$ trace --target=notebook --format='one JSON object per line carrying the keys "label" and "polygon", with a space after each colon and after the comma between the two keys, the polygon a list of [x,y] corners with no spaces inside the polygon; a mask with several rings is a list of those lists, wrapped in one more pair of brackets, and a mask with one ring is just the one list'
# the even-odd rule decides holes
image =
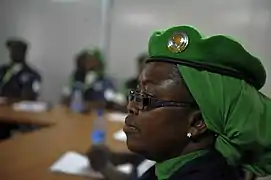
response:
{"label": "notebook", "polygon": [[113,113],[108,113],[107,117],[109,121],[118,122],[124,122],[127,115],[126,113],[112,112]]}
{"label": "notebook", "polygon": [[[95,172],[91,167],[89,164],[87,157],[83,155],[76,152],[70,151],[62,155],[50,168],[51,172],[56,172],[63,173],[71,175],[76,175],[80,176],[85,177],[102,178],[103,176],[99,172]],[[132,172],[132,165],[130,164],[126,164],[118,166],[117,165],[117,169],[122,172],[128,174]]]}
{"label": "notebook", "polygon": [[12,106],[12,108],[16,111],[33,112],[43,112],[48,110],[48,103],[43,102],[21,101],[22,102],[14,103]]}
{"label": "notebook", "polygon": [[126,135],[122,129],[118,131],[113,134],[113,137],[115,140],[125,142],[127,139]]}

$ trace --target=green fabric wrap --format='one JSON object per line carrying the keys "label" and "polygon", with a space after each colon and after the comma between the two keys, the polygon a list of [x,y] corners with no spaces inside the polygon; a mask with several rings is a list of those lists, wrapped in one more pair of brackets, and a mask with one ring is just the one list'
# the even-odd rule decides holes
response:
{"label": "green fabric wrap", "polygon": [[178,66],[186,83],[190,91],[198,104],[200,108],[205,122],[208,128],[218,134],[215,143],[216,149],[221,152],[223,156],[227,158],[228,162],[233,165],[238,165],[242,164],[244,168],[260,176],[265,176],[271,173],[271,133],[270,129],[271,125],[271,101],[265,96],[258,92],[255,88],[243,81],[234,78],[212,73],[205,71],[199,71],[195,69],[183,66]]}
{"label": "green fabric wrap", "polygon": [[165,180],[169,179],[172,175],[182,167],[191,161],[206,154],[209,151],[207,150],[200,150],[186,154],[182,156],[177,157],[167,160],[163,162],[157,163],[155,165],[155,173],[158,179],[159,180]]}
{"label": "green fabric wrap", "polygon": [[100,68],[95,71],[100,75],[103,76],[105,72],[104,73],[106,66],[106,64],[102,51],[97,48],[93,48],[93,49],[84,50],[83,52],[85,52],[89,55],[95,57],[100,63]]}

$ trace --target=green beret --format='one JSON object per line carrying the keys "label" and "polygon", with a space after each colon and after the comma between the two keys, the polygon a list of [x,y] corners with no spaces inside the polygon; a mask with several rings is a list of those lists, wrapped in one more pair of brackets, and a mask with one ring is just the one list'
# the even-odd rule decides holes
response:
{"label": "green beret", "polygon": [[92,48],[94,49],[87,49],[83,51],[86,55],[91,56],[98,60],[100,62],[100,66],[99,70],[97,70],[98,73],[102,75],[104,74],[105,66],[106,66],[105,61],[103,54],[101,50],[97,48]]}
{"label": "green beret", "polygon": [[227,36],[221,35],[217,35],[205,38],[195,28],[188,26],[176,26],[163,31],[158,31],[154,32],[149,41],[149,55],[150,57],[148,61],[165,61],[179,64],[192,67],[199,69],[234,77],[240,79],[244,80],[259,90],[265,84],[266,78],[266,73],[264,68],[259,59],[253,56],[238,42]]}

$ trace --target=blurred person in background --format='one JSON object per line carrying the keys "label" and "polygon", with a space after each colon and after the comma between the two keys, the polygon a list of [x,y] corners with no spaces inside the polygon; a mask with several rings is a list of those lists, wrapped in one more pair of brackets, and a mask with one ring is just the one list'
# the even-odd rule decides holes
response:
{"label": "blurred person in background", "polygon": [[147,58],[148,58],[148,54],[146,53],[141,54],[136,60],[137,60],[137,73],[136,77],[134,77],[130,79],[125,82],[125,90],[127,94],[128,92],[128,90],[131,89],[135,89],[137,87],[138,83],[138,76],[140,73],[144,65]]}
{"label": "blurred person in background", "polygon": [[[195,28],[188,26],[176,26],[163,31],[154,32],[149,41],[149,57],[139,77],[139,85],[137,89],[130,91],[128,109],[129,114],[125,121],[125,125],[123,129],[127,136],[127,146],[131,151],[157,163],[138,179],[145,180],[197,180],[201,179],[216,180],[226,180],[255,179],[255,175],[266,176],[271,174],[271,153],[270,149],[271,139],[270,123],[271,113],[271,100],[259,92],[266,80],[266,72],[259,59],[253,56],[238,42],[224,35],[217,35],[205,38]],[[91,164],[95,170],[99,171],[108,179],[128,180],[133,178],[117,171],[105,158],[95,158],[94,153],[99,151],[94,148],[89,154]],[[240,177],[239,171],[240,167],[249,172],[250,176]]]}
{"label": "blurred person in background", "polygon": [[40,74],[27,63],[26,58],[28,48],[28,44],[24,40],[18,39],[10,39],[6,42],[6,46],[9,51],[10,60],[11,60],[9,64],[3,65],[0,68],[0,96],[12,99],[23,100],[36,100],[39,94],[41,82],[41,78]]}
{"label": "blurred person in background", "polygon": [[[75,90],[80,90],[82,94],[84,102],[87,107],[87,109],[91,109],[97,107],[113,108],[115,104],[119,103],[118,101],[114,101],[114,99],[117,95],[115,88],[113,84],[112,80],[105,76],[104,70],[105,66],[103,58],[101,52],[97,49],[92,50],[85,50],[81,52],[76,56],[75,61],[75,69],[70,78],[69,82],[63,89],[63,100],[64,104],[69,105],[74,94]],[[120,101],[126,101],[123,97]]]}
{"label": "blurred person in background", "polygon": [[[32,101],[37,99],[40,91],[41,82],[41,78],[40,74],[27,63],[26,58],[28,48],[28,44],[24,40],[17,38],[13,38],[6,41],[6,46],[9,52],[10,61],[8,64],[0,66],[0,96],[6,98],[8,102],[11,102],[25,100],[30,100]],[[6,124],[0,123],[0,139],[4,139],[10,137],[12,128],[14,130],[14,126]]]}

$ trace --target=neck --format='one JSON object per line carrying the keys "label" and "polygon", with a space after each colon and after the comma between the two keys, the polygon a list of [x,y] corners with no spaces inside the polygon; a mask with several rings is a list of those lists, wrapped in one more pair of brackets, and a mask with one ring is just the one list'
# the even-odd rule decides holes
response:
{"label": "neck", "polygon": [[189,144],[186,148],[183,149],[181,156],[187,154],[188,154],[195,151],[206,149],[210,149],[210,146],[204,145],[200,145],[193,143]]}
{"label": "neck", "polygon": [[205,137],[199,141],[197,141],[189,140],[188,144],[183,148],[179,147],[174,148],[174,150],[169,153],[168,154],[167,156],[163,155],[161,159],[157,160],[157,162],[161,162],[167,159],[171,159],[176,157],[185,155],[199,150],[208,149],[213,146],[214,138],[212,136],[208,136],[206,137]]}

